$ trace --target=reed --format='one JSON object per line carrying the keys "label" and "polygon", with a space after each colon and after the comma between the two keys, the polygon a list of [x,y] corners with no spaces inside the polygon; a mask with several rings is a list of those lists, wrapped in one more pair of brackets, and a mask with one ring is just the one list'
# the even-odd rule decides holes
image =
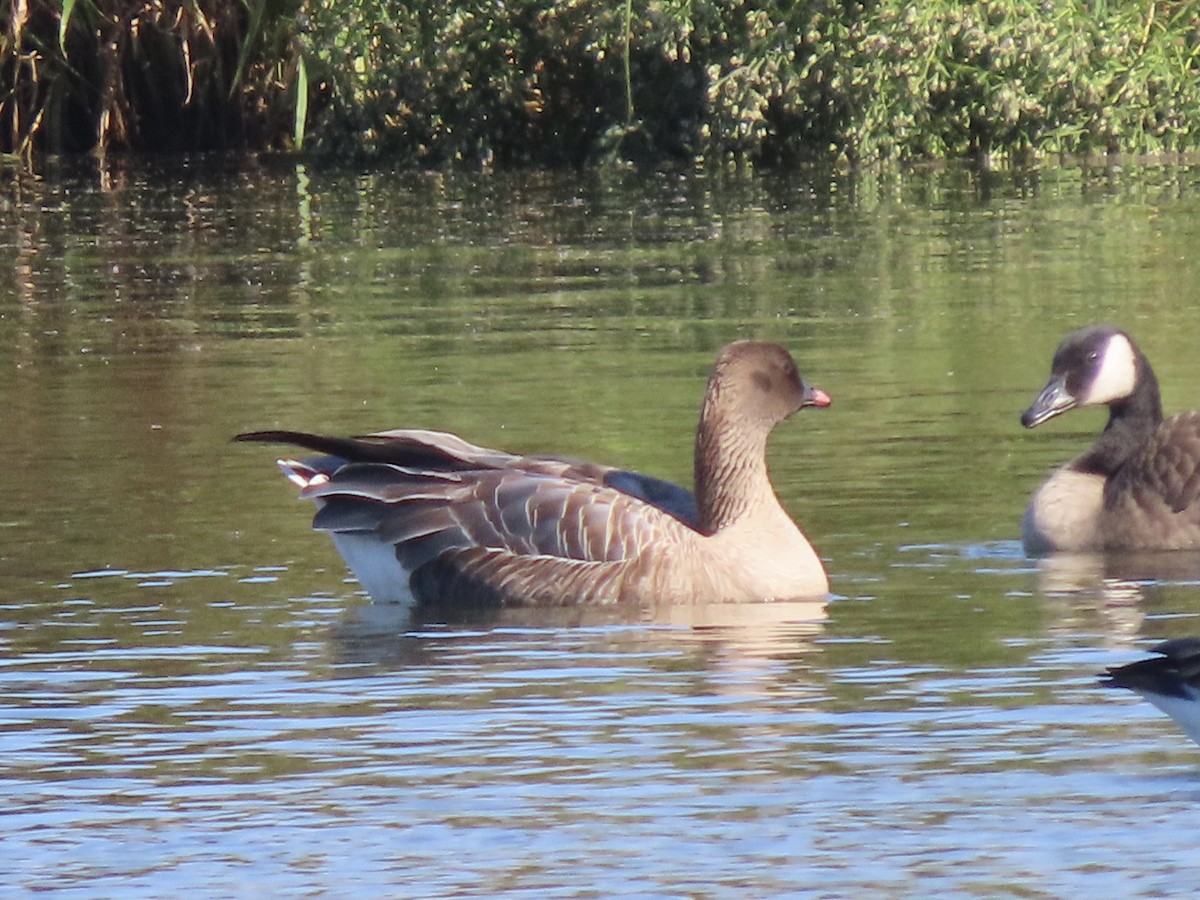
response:
{"label": "reed", "polygon": [[1021,160],[1055,154],[1168,153],[1200,150],[1200,4],[1184,0],[1126,2],[1003,0],[969,4],[948,0],[914,4],[897,0],[768,0],[750,5],[704,0],[458,0],[446,4],[392,0],[0,0],[9,15],[0,47],[0,152],[308,149],[319,155],[381,157],[411,167],[585,165],[613,158],[657,165],[670,160],[775,164],[839,158],[854,163],[960,158]]}
{"label": "reed", "polygon": [[296,6],[267,0],[65,0],[61,4],[42,0],[8,0],[6,28],[0,48],[0,142],[3,150],[27,156],[35,150],[52,153],[122,150],[174,151],[256,149],[278,145],[308,99],[294,35]]}

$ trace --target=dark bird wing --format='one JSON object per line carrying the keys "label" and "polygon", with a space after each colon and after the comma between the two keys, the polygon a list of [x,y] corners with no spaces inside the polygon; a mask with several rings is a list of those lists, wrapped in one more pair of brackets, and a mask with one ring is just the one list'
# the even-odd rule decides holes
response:
{"label": "dark bird wing", "polygon": [[411,574],[410,586],[415,596],[426,603],[453,596],[455,602],[560,603],[586,598],[592,602],[617,601],[626,575],[642,566],[642,551],[652,546],[659,555],[696,537],[696,532],[669,514],[634,497],[600,484],[510,469],[451,472],[428,472],[372,463],[352,463],[344,466],[330,477],[315,480],[301,491],[301,498],[316,500],[320,506],[312,525],[321,531],[366,533],[381,544],[394,547],[397,560]]}
{"label": "dark bird wing", "polygon": [[331,531],[372,531],[380,541],[395,544],[401,563],[412,570],[449,550],[475,546],[522,555],[542,555],[588,562],[625,560],[636,556],[648,545],[680,541],[689,528],[655,507],[603,485],[514,470],[491,470],[435,473],[375,464],[348,464],[326,480],[317,481],[302,490],[301,498],[322,501],[313,527]]}
{"label": "dark bird wing", "polygon": [[319,530],[365,536],[410,573],[409,585],[415,597],[425,602],[569,603],[585,597],[592,602],[616,601],[627,578],[644,567],[641,550],[653,546],[658,554],[697,537],[697,516],[693,494],[677,485],[634,472],[555,456],[520,456],[471,444],[450,433],[405,429],[343,439],[287,430],[240,434],[235,440],[294,444],[324,455],[297,460],[279,460],[284,473],[301,488],[301,497],[319,503],[313,526]]}
{"label": "dark bird wing", "polygon": [[347,438],[281,430],[244,433],[234,438],[239,441],[293,444],[326,455],[298,460],[305,469],[331,476],[348,463],[379,463],[427,473],[491,470],[557,478],[566,481],[607,487],[658,508],[695,529],[699,527],[695,501],[691,492],[673,483],[632,471],[558,456],[521,456],[472,444],[450,433],[416,429],[400,429]]}
{"label": "dark bird wing", "polygon": [[1131,526],[1140,520],[1139,531],[1144,534],[1159,526],[1165,533],[1155,546],[1166,548],[1178,544],[1177,549],[1200,546],[1200,413],[1190,412],[1162,421],[1151,440],[1110,477],[1105,487],[1105,509],[1116,516],[1114,527]]}
{"label": "dark bird wing", "polygon": [[1103,686],[1129,689],[1144,695],[1153,695],[1179,698],[1189,700],[1194,697],[1186,689],[1185,684],[1200,689],[1200,637],[1182,637],[1163,642],[1150,649],[1158,655],[1122,666],[1110,668],[1100,681]]}
{"label": "dark bird wing", "polygon": [[515,455],[474,445],[450,433],[415,429],[382,432],[353,437],[335,437],[295,431],[281,430],[250,432],[237,435],[235,441],[290,444],[328,455],[339,465],[352,462],[373,462],[434,471],[451,471],[486,468],[501,468],[518,459]]}

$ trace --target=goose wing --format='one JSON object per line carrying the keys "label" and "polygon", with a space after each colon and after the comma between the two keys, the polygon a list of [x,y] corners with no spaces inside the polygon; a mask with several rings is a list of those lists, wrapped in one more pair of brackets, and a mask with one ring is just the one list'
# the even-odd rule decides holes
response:
{"label": "goose wing", "polygon": [[314,529],[362,534],[393,551],[402,568],[409,573],[410,593],[421,602],[553,604],[618,601],[629,573],[646,574],[648,558],[669,557],[697,533],[666,512],[618,490],[600,484],[508,469],[456,472],[429,472],[371,463],[346,464],[330,477],[313,478],[300,494],[319,503]]}
{"label": "goose wing", "polygon": [[316,479],[301,490],[301,497],[321,502],[313,526],[321,531],[369,531],[381,542],[395,545],[401,564],[411,571],[448,551],[479,547],[524,556],[545,556],[584,562],[611,562],[632,559],[648,547],[679,543],[695,532],[661,509],[605,485],[507,469],[457,472],[431,472],[377,464],[348,464],[326,479]]}
{"label": "goose wing", "polygon": [[1103,686],[1130,689],[1145,698],[1169,716],[1196,742],[1200,744],[1200,639],[1193,637],[1181,637],[1162,642],[1150,650],[1157,655],[1120,667],[1110,667],[1101,680]]}
{"label": "goose wing", "polygon": [[1190,412],[1173,417],[1162,422],[1149,442],[1110,478],[1105,490],[1105,503],[1110,510],[1123,507],[1128,511],[1151,515],[1167,511],[1200,526],[1200,413]]}
{"label": "goose wing", "polygon": [[[340,437],[285,430],[256,431],[236,435],[234,441],[292,444],[327,455],[328,459],[321,468],[331,470],[351,462],[373,462],[434,471],[455,471],[469,469],[502,468],[521,458],[512,454],[472,444],[451,433],[416,429],[400,429],[352,437]],[[305,460],[311,464],[317,460]]]}
{"label": "goose wing", "polygon": [[253,432],[237,435],[234,440],[293,444],[325,455],[290,462],[306,472],[331,477],[349,463],[378,463],[426,473],[442,473],[491,470],[547,477],[610,488],[664,511],[694,529],[698,528],[698,515],[693,494],[679,485],[633,471],[557,456],[521,456],[472,444],[451,433],[418,429],[398,429],[345,438],[282,430]]}
{"label": "goose wing", "polygon": [[[1110,667],[1105,675],[1101,677],[1101,684],[1108,687],[1126,688],[1147,695],[1173,696],[1185,699],[1195,699],[1195,690],[1200,689],[1200,637],[1182,637],[1167,640],[1151,648],[1151,652],[1158,655],[1118,667]],[[1193,690],[1190,694],[1187,685]]]}

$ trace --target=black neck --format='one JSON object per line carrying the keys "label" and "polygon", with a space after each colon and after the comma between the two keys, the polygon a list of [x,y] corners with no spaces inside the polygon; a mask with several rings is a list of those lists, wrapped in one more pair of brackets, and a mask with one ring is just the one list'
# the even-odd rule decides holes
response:
{"label": "black neck", "polygon": [[1139,351],[1136,357],[1135,389],[1129,397],[1109,405],[1109,419],[1105,428],[1092,447],[1074,466],[1080,470],[1108,476],[1126,462],[1155,432],[1163,419],[1161,400],[1157,379],[1145,357]]}

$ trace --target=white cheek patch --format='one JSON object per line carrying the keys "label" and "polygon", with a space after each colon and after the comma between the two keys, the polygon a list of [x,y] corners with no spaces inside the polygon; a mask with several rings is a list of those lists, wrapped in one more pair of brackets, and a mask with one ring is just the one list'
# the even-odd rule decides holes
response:
{"label": "white cheek patch", "polygon": [[1133,392],[1136,382],[1135,354],[1132,345],[1124,335],[1116,334],[1109,339],[1102,351],[1099,368],[1088,392],[1080,401],[1080,405],[1102,405],[1129,397]]}

